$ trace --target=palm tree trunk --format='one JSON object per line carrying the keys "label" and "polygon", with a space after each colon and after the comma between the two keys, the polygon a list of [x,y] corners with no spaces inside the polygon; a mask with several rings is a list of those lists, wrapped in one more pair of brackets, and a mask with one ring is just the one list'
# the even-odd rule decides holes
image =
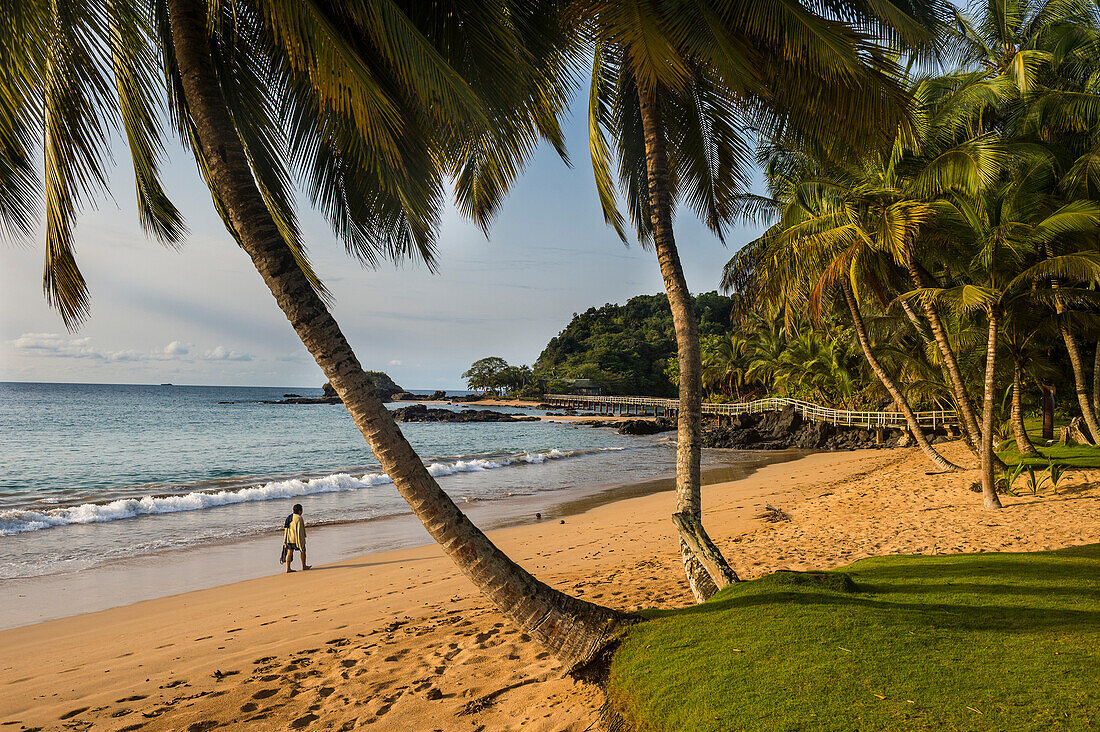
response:
{"label": "palm tree trunk", "polygon": [[[677,512],[685,515],[696,524],[695,530],[705,537],[705,531],[702,527],[700,479],[702,417],[702,370],[699,338],[693,304],[677,251],[672,227],[670,194],[668,186],[668,164],[663,135],[660,107],[655,91],[639,83],[638,92],[645,139],[650,211],[654,242],[673,319],[679,368],[679,395],[676,486],[677,490]],[[720,586],[738,580],[727,564],[719,577],[711,577],[681,536],[681,556],[693,595],[700,602],[712,595]]]}
{"label": "palm tree trunk", "polygon": [[996,492],[993,457],[994,409],[995,402],[994,385],[994,374],[996,358],[997,328],[997,318],[995,309],[991,307],[987,313],[989,320],[989,332],[987,346],[985,373],[981,450],[982,466],[982,489],[984,506],[989,509],[998,509],[1002,507]]}
{"label": "palm tree trunk", "polygon": [[[1093,384],[1092,403],[1095,408],[1100,409],[1100,341],[1098,341],[1095,348],[1093,379]],[[1096,439],[1100,439],[1099,435]]]}
{"label": "palm tree trunk", "polygon": [[[1055,300],[1058,319],[1058,325],[1063,338],[1072,368],[1076,391],[1083,418],[1089,430],[1091,439],[1094,444],[1100,443],[1100,426],[1087,389],[1084,368],[1079,348],[1075,337],[1066,324],[1065,313],[1065,308],[1059,295]],[[1052,287],[1057,288],[1057,284],[1052,282]]]}
{"label": "palm tree trunk", "polygon": [[1017,448],[1021,455],[1030,456],[1036,456],[1040,455],[1028,437],[1022,417],[1022,404],[1023,370],[1019,357],[1014,352],[1013,357],[1014,374],[1012,402],[1011,407],[1011,420],[1014,437]]}
{"label": "palm tree trunk", "polygon": [[631,616],[565,595],[540,582],[502,553],[459,509],[435,481],[390,416],[333,317],[307,281],[274,224],[251,173],[242,144],[227,111],[212,66],[206,24],[206,3],[199,0],[168,0],[172,39],[183,82],[183,89],[196,137],[209,164],[211,180],[223,201],[236,235],[293,327],[335,389],[387,474],[431,535],[460,568],[497,607],[575,672],[598,657],[612,644]]}
{"label": "palm tree trunk", "polygon": [[896,384],[872,352],[864,321],[847,278],[841,278],[841,285],[846,301],[851,313],[859,342],[867,361],[893,399],[895,404],[902,413],[915,440],[927,457],[942,471],[956,471],[962,468],[948,461],[934,449],[927,439],[906,399]]}
{"label": "palm tree trunk", "polygon": [[[951,384],[959,410],[961,424],[973,448],[982,439],[974,407],[967,389],[955,354],[934,304],[926,299],[922,304],[922,309],[929,324],[931,332],[943,358],[943,365]],[[907,247],[906,256],[906,265],[915,288],[926,287],[933,283],[926,283],[911,250]]]}
{"label": "palm tree trunk", "polygon": [[[904,298],[898,298],[903,310],[926,346],[936,343],[934,339],[925,333],[918,315]],[[975,456],[979,456],[979,449],[972,432],[960,410],[959,415],[959,424],[963,441]],[[950,384],[952,380],[945,363],[939,363],[940,369],[945,384]]]}

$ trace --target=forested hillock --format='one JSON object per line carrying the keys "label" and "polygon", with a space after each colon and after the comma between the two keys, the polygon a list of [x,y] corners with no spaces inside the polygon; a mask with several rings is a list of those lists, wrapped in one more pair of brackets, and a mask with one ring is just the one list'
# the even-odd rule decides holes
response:
{"label": "forested hillock", "polygon": [[[665,372],[669,359],[676,355],[676,347],[671,313],[665,294],[636,296],[624,304],[606,304],[575,316],[562,332],[550,341],[537,360],[534,370],[538,376],[547,380],[551,391],[563,379],[593,379],[603,387],[605,393],[660,396],[674,396],[677,391]],[[723,333],[730,328],[732,298],[713,293],[699,294],[694,300],[701,336]]]}

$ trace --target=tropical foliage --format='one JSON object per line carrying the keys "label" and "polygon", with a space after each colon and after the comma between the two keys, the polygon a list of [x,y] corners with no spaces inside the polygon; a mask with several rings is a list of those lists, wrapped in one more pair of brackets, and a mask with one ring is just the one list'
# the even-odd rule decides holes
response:
{"label": "tropical foliage", "polygon": [[[624,304],[606,304],[575,315],[562,331],[548,343],[533,366],[534,374],[550,383],[567,379],[592,379],[602,387],[605,393],[670,397],[676,395],[675,384],[670,384],[663,370],[670,357],[675,360],[677,349],[671,310],[665,295],[642,295],[632,298]],[[722,334],[729,330],[734,300],[716,293],[705,293],[692,298],[699,330],[706,337]]]}
{"label": "tropical foliage", "polygon": [[[1093,438],[1100,437],[1095,395],[1089,393],[1080,339],[1095,340],[1095,286],[1100,280],[1100,199],[1095,173],[1100,171],[1100,17],[1092,5],[1057,1],[1033,8],[1022,1],[976,6],[974,17],[958,14],[953,43],[961,66],[947,74],[908,78],[914,126],[901,125],[889,143],[840,157],[808,141],[773,134],[760,148],[769,188],[766,204],[774,224],[726,265],[723,286],[745,293],[765,313],[788,319],[795,313],[810,312],[817,324],[830,317],[848,321],[860,335],[863,354],[901,412],[930,397],[949,401],[959,409],[966,437],[982,459],[986,505],[998,506],[994,474],[1000,463],[992,449],[1001,423],[1010,421],[1021,454],[1033,452],[1022,424],[1024,389],[1051,376],[1050,363],[1068,363],[1080,414]],[[895,322],[893,349],[875,330],[865,313]],[[1008,388],[1010,407],[998,402]]]}

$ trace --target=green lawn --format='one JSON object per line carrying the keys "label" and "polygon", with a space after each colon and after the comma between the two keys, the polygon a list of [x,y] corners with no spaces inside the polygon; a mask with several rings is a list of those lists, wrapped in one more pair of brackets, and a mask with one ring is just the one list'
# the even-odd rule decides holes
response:
{"label": "green lawn", "polygon": [[[1085,445],[1066,446],[1056,443],[1049,447],[1045,446],[1045,442],[1042,438],[1042,422],[1041,417],[1025,419],[1025,427],[1031,440],[1043,457],[1042,459],[1032,458],[1022,458],[1012,441],[1005,450],[998,451],[999,457],[1007,464],[1013,465],[1021,463],[1045,467],[1050,460],[1070,467],[1087,468],[1100,468],[1100,447]],[[1055,418],[1055,440],[1058,435],[1058,429],[1068,423],[1067,419]]]}
{"label": "green lawn", "polygon": [[881,557],[859,561],[840,571],[811,575],[782,572],[729,587],[704,604],[673,611],[650,611],[650,621],[632,628],[613,660],[607,694],[612,706],[639,730],[1070,730],[1100,729],[1100,543],[1087,546],[1040,553]]}

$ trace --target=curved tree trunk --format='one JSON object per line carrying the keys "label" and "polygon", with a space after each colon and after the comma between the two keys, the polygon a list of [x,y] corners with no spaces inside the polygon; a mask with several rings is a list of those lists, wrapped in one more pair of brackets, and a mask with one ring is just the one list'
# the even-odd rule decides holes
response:
{"label": "curved tree trunk", "polygon": [[237,237],[293,327],[336,390],[382,466],[427,530],[459,567],[498,608],[553,653],[571,670],[576,670],[598,657],[632,618],[622,613],[565,595],[540,582],[502,553],[458,508],[436,482],[397,427],[331,314],[306,280],[268,213],[250,170],[243,147],[228,113],[210,62],[205,3],[198,0],[168,0],[172,39],[182,76],[184,92],[197,139],[208,162],[211,180],[221,197]]}
{"label": "curved tree trunk", "polygon": [[1023,370],[1018,356],[1013,353],[1013,365],[1014,369],[1012,402],[1011,403],[1011,420],[1016,446],[1021,455],[1030,456],[1040,456],[1040,454],[1029,439],[1022,417],[1022,404]]}
{"label": "curved tree trunk", "polygon": [[[701,521],[700,473],[702,417],[702,371],[699,335],[692,301],[675,244],[671,215],[671,201],[668,186],[668,164],[663,135],[660,107],[655,91],[637,84],[645,141],[650,213],[654,243],[672,314],[676,338],[679,370],[679,402],[677,440],[677,511],[695,523],[694,532],[706,537]],[[719,566],[719,575],[712,578],[681,536],[681,555],[692,592],[697,601],[703,601],[724,585],[737,581],[737,577],[723,560]]]}
{"label": "curved tree trunk", "polygon": [[[1079,348],[1075,337],[1066,324],[1065,308],[1059,295],[1055,300],[1059,328],[1062,335],[1073,371],[1075,387],[1083,418],[1089,430],[1094,445],[1100,442],[1100,426],[1088,392],[1083,364]],[[1056,288],[1058,284],[1051,285]]]}
{"label": "curved tree trunk", "polygon": [[[918,315],[904,298],[898,298],[901,306],[907,317],[913,324],[914,328],[926,346],[933,344],[935,340],[924,332]],[[959,416],[959,425],[964,443],[976,457],[981,455],[974,436],[978,432],[972,431],[960,409]],[[952,384],[952,378],[945,363],[941,363],[940,368],[945,384]]]}
{"label": "curved tree trunk", "polygon": [[[1100,341],[1098,341],[1095,348],[1094,362],[1093,381],[1092,403],[1095,409],[1100,409]],[[1100,440],[1100,435],[1095,438]]]}
{"label": "curved tree trunk", "polygon": [[[974,451],[982,438],[974,407],[967,389],[955,354],[934,304],[927,300],[922,303],[922,309],[930,327],[931,332],[943,358],[943,365],[954,393],[959,410],[960,420],[964,431],[969,437],[968,443]],[[906,255],[906,264],[911,280],[916,287],[926,287],[936,284],[927,282],[917,263],[911,250],[907,248]]]}
{"label": "curved tree trunk", "polygon": [[849,281],[845,278],[841,278],[841,287],[852,316],[858,339],[867,361],[893,399],[897,407],[903,414],[914,438],[927,457],[940,469],[946,471],[958,471],[960,467],[948,461],[930,444],[907,401],[896,384],[872,352],[864,322]]}
{"label": "curved tree trunk", "polygon": [[995,396],[994,374],[996,358],[997,328],[997,317],[994,309],[990,308],[987,312],[989,320],[989,332],[987,345],[984,388],[982,436],[981,447],[982,469],[982,489],[984,506],[989,509],[998,509],[1002,507],[996,492],[993,457],[994,415]]}

